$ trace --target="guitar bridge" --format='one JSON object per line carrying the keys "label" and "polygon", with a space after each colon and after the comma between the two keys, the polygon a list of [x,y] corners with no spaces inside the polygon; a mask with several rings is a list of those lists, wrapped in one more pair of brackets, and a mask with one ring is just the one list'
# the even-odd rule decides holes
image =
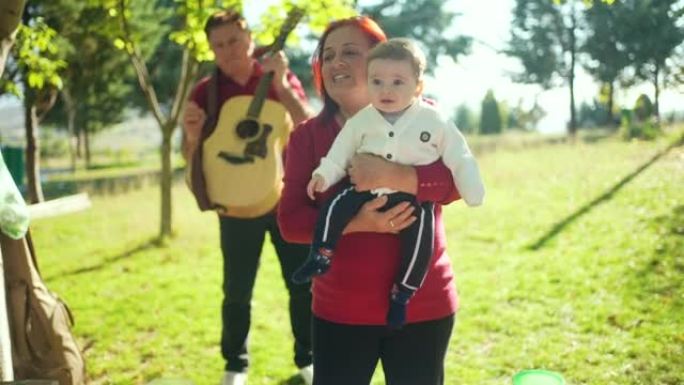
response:
{"label": "guitar bridge", "polygon": [[220,151],[217,156],[221,159],[222,159],[231,164],[239,165],[249,163],[254,163],[254,157],[250,156],[247,155],[243,157],[234,155],[226,152],[224,151]]}
{"label": "guitar bridge", "polygon": [[245,148],[245,157],[258,156],[265,159],[267,155],[267,136],[271,133],[273,129],[272,125],[264,124],[262,132],[260,137],[256,140],[247,144]]}

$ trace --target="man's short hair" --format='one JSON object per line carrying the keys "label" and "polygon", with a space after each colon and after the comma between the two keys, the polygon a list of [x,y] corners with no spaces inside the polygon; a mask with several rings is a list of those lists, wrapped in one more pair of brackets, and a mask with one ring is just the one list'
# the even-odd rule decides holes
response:
{"label": "man's short hair", "polygon": [[248,27],[247,23],[245,19],[239,12],[229,9],[216,12],[209,17],[205,24],[204,31],[207,37],[208,38],[211,31],[214,29],[223,25],[232,24],[236,24],[239,28],[243,30],[248,31]]}
{"label": "man's short hair", "polygon": [[409,39],[403,38],[392,38],[375,46],[369,53],[367,57],[367,64],[376,59],[405,60],[409,61],[414,71],[415,79],[421,79],[426,66],[426,60],[425,56],[418,46],[414,42]]}

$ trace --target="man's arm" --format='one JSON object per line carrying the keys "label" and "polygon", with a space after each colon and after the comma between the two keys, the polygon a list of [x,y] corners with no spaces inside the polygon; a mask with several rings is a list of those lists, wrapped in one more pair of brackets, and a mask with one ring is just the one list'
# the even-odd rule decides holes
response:
{"label": "man's arm", "polygon": [[308,119],[313,115],[307,103],[299,97],[291,86],[283,87],[276,87],[276,92],[281,102],[291,115],[293,122],[295,126],[301,122]]}

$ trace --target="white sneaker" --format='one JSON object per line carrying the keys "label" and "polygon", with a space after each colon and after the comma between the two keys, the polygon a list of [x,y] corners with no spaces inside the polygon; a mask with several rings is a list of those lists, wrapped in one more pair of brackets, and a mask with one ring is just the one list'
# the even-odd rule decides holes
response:
{"label": "white sneaker", "polygon": [[313,365],[310,365],[300,368],[299,373],[303,380],[306,385],[312,385],[313,383]]}
{"label": "white sneaker", "polygon": [[247,381],[247,374],[241,372],[225,371],[220,385],[246,385]]}

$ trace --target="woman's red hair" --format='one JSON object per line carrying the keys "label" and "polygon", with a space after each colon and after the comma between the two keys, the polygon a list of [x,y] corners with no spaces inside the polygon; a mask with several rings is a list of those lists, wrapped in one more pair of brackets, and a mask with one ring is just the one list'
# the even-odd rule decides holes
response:
{"label": "woman's red hair", "polygon": [[371,47],[380,42],[385,42],[387,38],[384,32],[377,23],[370,18],[365,16],[358,16],[339,20],[330,23],[319,40],[317,47],[312,58],[312,68],[314,84],[319,94],[323,99],[324,105],[321,113],[324,118],[332,118],[339,108],[336,102],[330,98],[325,89],[322,77],[322,63],[323,49],[328,36],[330,33],[339,28],[349,26],[353,26],[359,29],[369,40]]}

